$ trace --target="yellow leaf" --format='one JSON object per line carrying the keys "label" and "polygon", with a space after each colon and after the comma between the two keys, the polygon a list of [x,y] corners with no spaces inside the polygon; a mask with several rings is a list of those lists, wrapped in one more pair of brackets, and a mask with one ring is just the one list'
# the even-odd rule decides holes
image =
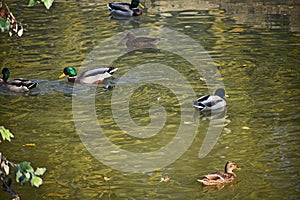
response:
{"label": "yellow leaf", "polygon": [[25,144],[25,147],[35,147],[37,145],[34,143],[29,143]]}
{"label": "yellow leaf", "polygon": [[243,126],[242,129],[245,130],[249,130],[250,128],[246,126]]}

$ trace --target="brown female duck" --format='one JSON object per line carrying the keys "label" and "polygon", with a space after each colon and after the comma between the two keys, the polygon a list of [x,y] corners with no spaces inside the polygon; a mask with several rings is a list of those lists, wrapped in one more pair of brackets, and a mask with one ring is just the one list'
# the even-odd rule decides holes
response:
{"label": "brown female duck", "polygon": [[225,166],[225,172],[216,172],[205,175],[202,179],[200,179],[196,180],[206,185],[218,185],[232,182],[237,176],[236,175],[233,171],[235,169],[241,169],[241,168],[237,166],[234,162],[228,161]]}

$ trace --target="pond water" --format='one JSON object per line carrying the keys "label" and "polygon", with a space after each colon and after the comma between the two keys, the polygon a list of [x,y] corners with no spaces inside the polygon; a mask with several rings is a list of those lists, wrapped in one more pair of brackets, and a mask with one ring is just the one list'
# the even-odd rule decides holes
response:
{"label": "pond water", "polygon": [[[30,161],[33,167],[46,167],[47,171],[43,177],[43,185],[39,188],[21,186],[14,182],[12,187],[25,199],[300,199],[299,121],[300,112],[300,53],[299,42],[300,36],[299,5],[293,1],[262,1],[186,1],[141,1],[147,8],[142,17],[129,20],[109,19],[105,1],[56,1],[49,11],[39,5],[29,8],[25,2],[6,1],[17,18],[23,23],[26,30],[22,38],[10,38],[4,33],[0,34],[1,68],[9,67],[12,77],[24,77],[39,81],[39,87],[26,94],[16,94],[0,90],[1,108],[0,124],[11,130],[16,137],[10,142],[1,142],[1,150],[12,162]],[[109,81],[115,85],[111,90],[89,86],[74,86],[65,79],[57,79],[65,66],[74,66],[80,71],[87,67],[105,67],[110,64],[119,69]],[[223,85],[226,90],[227,107],[225,112],[210,121],[191,106],[195,99]],[[203,186],[195,180],[207,173],[223,169],[227,160],[233,160],[243,169],[237,172],[237,180],[221,189]],[[139,36],[160,37],[157,48],[128,51],[122,39],[129,30]],[[0,192],[0,199],[8,199],[8,193]],[[169,181],[160,182],[161,177],[169,176]],[[157,152],[169,144],[173,144],[172,148],[166,148],[161,152]],[[34,143],[35,147],[25,147],[30,143]],[[118,148],[109,148],[111,143]],[[210,130],[216,127],[217,132]],[[183,135],[176,134],[181,131]]]}

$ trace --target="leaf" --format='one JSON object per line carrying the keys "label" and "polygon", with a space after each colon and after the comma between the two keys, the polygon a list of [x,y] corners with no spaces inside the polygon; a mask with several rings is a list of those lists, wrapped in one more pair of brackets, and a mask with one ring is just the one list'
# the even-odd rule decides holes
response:
{"label": "leaf", "polygon": [[8,20],[5,19],[0,16],[0,29],[3,33],[5,30],[9,30],[11,25]]}
{"label": "leaf", "polygon": [[30,163],[31,162],[24,161],[19,164],[20,168],[20,171],[23,172],[32,172],[33,174],[34,170],[31,166]]}
{"label": "leaf", "polygon": [[35,147],[37,145],[34,143],[27,143],[23,146],[28,147]]}
{"label": "leaf", "polygon": [[34,174],[39,176],[44,174],[46,170],[46,168],[37,168],[35,172],[36,173]]}
{"label": "leaf", "polygon": [[29,0],[29,2],[28,6],[32,7],[33,6],[38,3],[40,2],[37,0]]}
{"label": "leaf", "polygon": [[16,174],[20,171],[18,166],[16,164],[14,167],[14,173]]}
{"label": "leaf", "polygon": [[6,175],[9,175],[9,165],[8,164],[3,162],[2,166],[1,167],[4,171]]}
{"label": "leaf", "polygon": [[166,182],[170,180],[171,179],[167,176],[163,177],[161,177],[160,182]]}
{"label": "leaf", "polygon": [[17,182],[19,182],[24,185],[25,184],[27,180],[26,181],[26,176],[24,174],[20,173],[21,174],[18,179]]}
{"label": "leaf", "polygon": [[10,143],[11,139],[11,138],[15,137],[13,135],[8,129],[4,128],[4,126],[0,126],[0,132],[3,140],[8,140]]}
{"label": "leaf", "polygon": [[19,182],[20,182],[20,177],[21,179],[22,174],[18,169],[17,173],[15,169],[16,181]]}
{"label": "leaf", "polygon": [[17,34],[20,38],[22,36],[24,31],[23,27],[22,27],[18,30]]}
{"label": "leaf", "polygon": [[36,187],[39,187],[43,182],[41,178],[37,176],[34,176],[31,180],[31,184]]}
{"label": "leaf", "polygon": [[42,0],[40,1],[44,2],[45,7],[48,9],[50,9],[50,8],[52,5],[54,1],[55,0]]}
{"label": "leaf", "polygon": [[31,180],[32,176],[32,174],[27,172],[28,173],[24,173],[25,177],[26,177],[26,181]]}

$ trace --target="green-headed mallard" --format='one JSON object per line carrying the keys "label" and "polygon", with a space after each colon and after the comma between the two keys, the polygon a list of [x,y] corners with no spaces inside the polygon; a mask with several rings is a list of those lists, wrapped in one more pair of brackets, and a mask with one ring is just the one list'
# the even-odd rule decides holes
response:
{"label": "green-headed mallard", "polygon": [[138,16],[142,15],[142,10],[144,7],[140,2],[140,0],[132,0],[131,3],[132,4],[126,3],[108,3],[107,6],[110,11],[110,15],[115,18],[119,18],[126,17]]}
{"label": "green-headed mallard", "polygon": [[206,111],[213,110],[217,111],[220,110],[224,110],[224,109],[226,105],[225,95],[225,91],[223,88],[219,88],[215,91],[214,95],[206,95],[201,97],[194,102],[193,106],[201,111]]}
{"label": "green-headed mallard", "polygon": [[31,89],[36,87],[38,84],[37,82],[33,82],[27,79],[17,78],[18,79],[8,80],[10,76],[10,72],[8,68],[3,68],[2,73],[3,76],[1,80],[0,78],[0,84],[4,85],[7,88],[11,91],[16,92],[27,92]]}
{"label": "green-headed mallard", "polygon": [[231,182],[237,177],[235,173],[232,171],[235,169],[241,169],[241,168],[237,166],[234,162],[230,161],[228,161],[225,166],[225,172],[216,172],[205,175],[202,179],[198,179],[197,181],[209,186],[210,185],[218,185]]}
{"label": "green-headed mallard", "polygon": [[66,75],[69,76],[68,79],[69,82],[72,82],[88,84],[101,84],[105,81],[103,80],[112,76],[112,75],[118,68],[111,67],[103,68],[89,69],[83,72],[79,75],[77,77],[77,73],[74,67],[66,67],[65,69],[64,67],[63,73],[58,77],[61,78],[62,78],[66,76]]}

